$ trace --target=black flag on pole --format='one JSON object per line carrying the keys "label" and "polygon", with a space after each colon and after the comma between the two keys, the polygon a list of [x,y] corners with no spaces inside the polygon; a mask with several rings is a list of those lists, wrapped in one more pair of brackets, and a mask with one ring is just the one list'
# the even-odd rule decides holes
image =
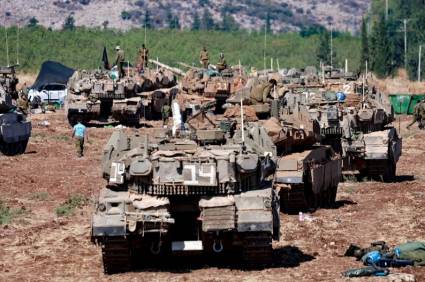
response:
{"label": "black flag on pole", "polygon": [[108,70],[110,69],[108,57],[107,50],[105,46],[104,48],[102,58],[103,66],[104,64],[104,69]]}

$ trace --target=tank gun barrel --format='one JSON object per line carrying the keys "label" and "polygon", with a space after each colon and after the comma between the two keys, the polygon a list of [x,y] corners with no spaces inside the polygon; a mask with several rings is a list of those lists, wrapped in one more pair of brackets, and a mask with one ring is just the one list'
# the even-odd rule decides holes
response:
{"label": "tank gun barrel", "polygon": [[155,65],[163,68],[168,70],[177,75],[181,76],[185,76],[186,74],[187,73],[178,68],[172,67],[163,63],[160,62],[156,60],[149,59],[149,62]]}
{"label": "tank gun barrel", "polygon": [[202,69],[198,67],[192,66],[183,62],[178,62],[178,64],[184,67],[191,69],[198,70],[202,70]]}

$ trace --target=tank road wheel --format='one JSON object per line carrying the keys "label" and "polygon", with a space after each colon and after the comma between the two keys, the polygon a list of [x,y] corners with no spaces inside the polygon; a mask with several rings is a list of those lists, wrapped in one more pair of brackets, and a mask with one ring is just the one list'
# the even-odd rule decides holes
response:
{"label": "tank road wheel", "polygon": [[256,268],[268,266],[272,263],[273,259],[272,238],[272,234],[267,232],[246,232],[243,236],[243,242],[242,257],[244,264],[248,267]]}
{"label": "tank road wheel", "polygon": [[128,240],[123,237],[109,237],[105,239],[102,248],[102,256],[104,271],[105,274],[112,274],[116,273],[129,271],[131,267],[131,254]]}

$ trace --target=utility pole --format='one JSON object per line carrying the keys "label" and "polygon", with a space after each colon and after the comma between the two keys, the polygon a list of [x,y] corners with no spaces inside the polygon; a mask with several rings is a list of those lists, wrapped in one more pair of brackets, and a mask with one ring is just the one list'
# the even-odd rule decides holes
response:
{"label": "utility pole", "polygon": [[345,74],[349,73],[348,72],[348,59],[345,59]]}
{"label": "utility pole", "polygon": [[404,28],[404,67],[406,71],[407,69],[407,19],[405,19],[403,20]]}
{"label": "utility pole", "polygon": [[366,80],[368,76],[368,62],[366,59],[365,64],[365,70]]}
{"label": "utility pole", "polygon": [[388,19],[388,13],[389,7],[388,0],[385,0],[385,21],[389,20]]}
{"label": "utility pole", "polygon": [[264,45],[263,58],[264,70],[266,70],[266,55],[267,39],[267,19],[265,23],[264,36]]}
{"label": "utility pole", "polygon": [[19,65],[19,24],[17,27],[17,42],[16,51],[16,55],[17,59],[16,64]]}
{"label": "utility pole", "polygon": [[11,66],[10,65],[9,54],[8,39],[8,36],[7,29],[5,26],[5,37],[6,43],[5,41],[6,45],[6,53],[7,63],[7,67]]}
{"label": "utility pole", "polygon": [[421,80],[421,63],[422,49],[422,45],[419,45],[419,49],[418,64],[418,82],[422,81]]}
{"label": "utility pole", "polygon": [[147,31],[146,22],[145,20],[144,27],[144,43],[146,47],[147,34]]}
{"label": "utility pole", "polygon": [[330,38],[330,61],[331,71],[332,73],[333,65],[333,28],[331,25]]}

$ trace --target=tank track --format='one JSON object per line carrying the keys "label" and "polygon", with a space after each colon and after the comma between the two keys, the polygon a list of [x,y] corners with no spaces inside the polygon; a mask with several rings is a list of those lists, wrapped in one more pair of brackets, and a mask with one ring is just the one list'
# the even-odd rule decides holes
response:
{"label": "tank track", "polygon": [[329,208],[335,205],[337,191],[337,187],[333,187],[329,189],[318,194],[313,194],[311,190],[310,192],[306,191],[304,186],[293,186],[289,189],[281,190],[280,194],[281,204],[282,210],[286,213],[292,214],[311,209],[315,210],[320,207],[325,208]]}
{"label": "tank track", "polygon": [[105,239],[102,246],[102,256],[104,271],[105,274],[111,274],[129,271],[131,268],[131,253],[128,239],[121,237],[110,237]]}
{"label": "tank track", "polygon": [[271,264],[273,260],[272,237],[271,233],[263,232],[247,232],[243,237],[243,244],[242,257],[244,264],[248,267],[263,267]]}
{"label": "tank track", "polygon": [[0,153],[3,154],[7,156],[11,156],[18,155],[25,153],[26,149],[29,139],[25,140],[12,143],[8,143],[2,142],[0,140]]}

